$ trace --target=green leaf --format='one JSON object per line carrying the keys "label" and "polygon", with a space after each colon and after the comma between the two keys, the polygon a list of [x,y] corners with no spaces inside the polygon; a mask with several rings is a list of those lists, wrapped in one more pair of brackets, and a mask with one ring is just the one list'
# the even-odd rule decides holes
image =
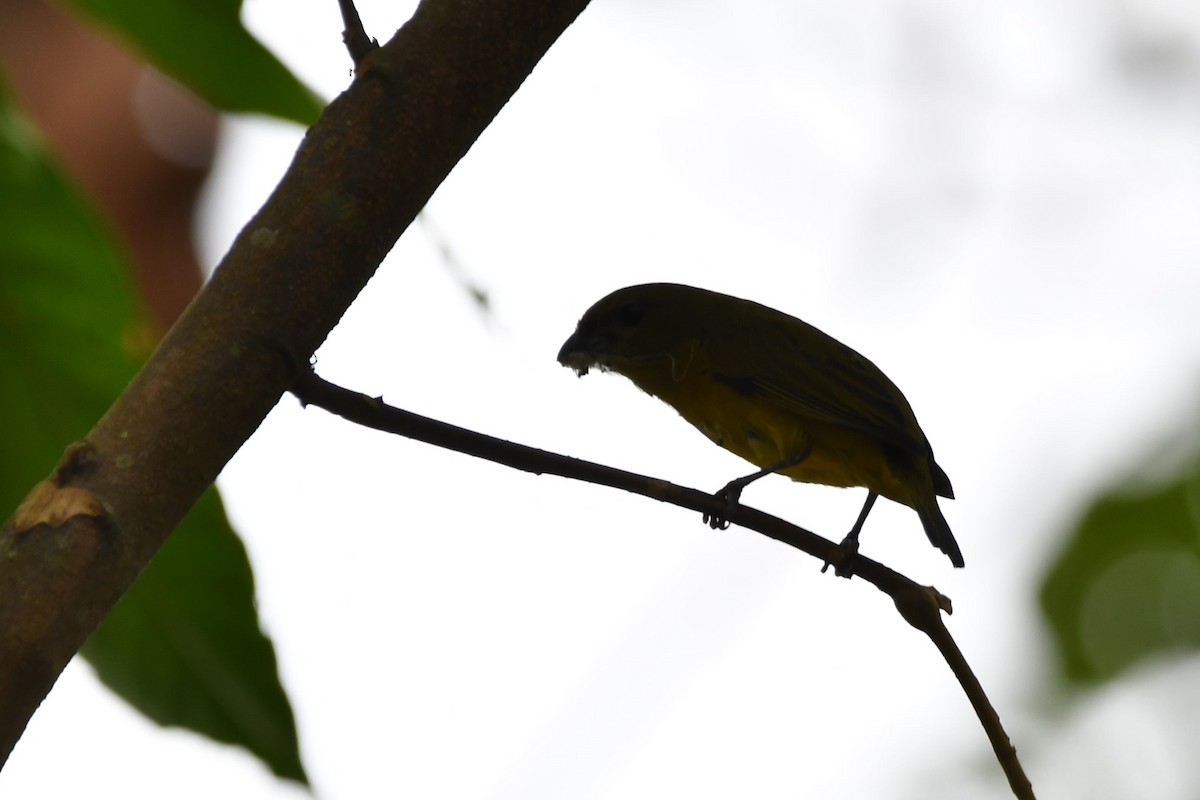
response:
{"label": "green leaf", "polygon": [[[11,511],[33,485],[51,471],[67,444],[85,435],[135,373],[147,326],[139,322],[125,277],[124,260],[106,229],[58,173],[43,152],[34,130],[10,105],[0,83],[0,422],[5,432],[0,465],[0,505]],[[103,681],[155,721],[190,728],[215,740],[240,744],[264,760],[277,775],[304,782],[293,715],[278,679],[273,646],[258,628],[251,572],[242,544],[228,526],[214,489],[209,492],[174,533],[132,589],[105,620],[84,649]]]}
{"label": "green leaf", "polygon": [[5,441],[0,466],[0,501],[5,509],[13,510],[30,487],[50,472],[68,443],[85,435],[135,371],[136,358],[130,347],[140,338],[124,270],[124,261],[107,232],[76,197],[44,155],[31,125],[8,105],[0,85],[0,419],[4,419]]}
{"label": "green leaf", "polygon": [[291,120],[307,126],[314,122],[325,104],[243,27],[240,20],[240,0],[62,0],[60,2],[112,31],[159,68],[219,109],[232,112],[256,112]]}
{"label": "green leaf", "polygon": [[1139,661],[1155,655],[1195,651],[1200,645],[1200,464],[1196,464],[1168,484],[1136,494],[1115,492],[1098,499],[1079,522],[1065,549],[1043,580],[1040,601],[1067,678],[1080,684],[1110,680]]}
{"label": "green leaf", "polygon": [[82,650],[103,682],[156,722],[197,730],[218,741],[244,745],[280,776],[306,784],[292,711],[278,679],[274,649],[260,629],[254,613],[254,578],[242,543],[229,526],[216,491],[210,489],[136,583]]}

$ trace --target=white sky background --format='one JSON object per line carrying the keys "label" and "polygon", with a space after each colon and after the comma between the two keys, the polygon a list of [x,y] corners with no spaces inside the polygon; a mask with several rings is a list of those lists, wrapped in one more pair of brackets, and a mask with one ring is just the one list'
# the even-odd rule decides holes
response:
{"label": "white sky background", "polygon": [[[960,499],[942,504],[968,561],[960,572],[927,543],[913,511],[882,501],[864,529],[863,552],[954,598],[950,627],[990,694],[1043,798],[1192,798],[1199,781],[1200,667],[1186,662],[1154,666],[1073,710],[1050,706],[1043,688],[1052,675],[1033,595],[1041,573],[1087,495],[1137,470],[1195,423],[1200,342],[1195,310],[1200,278],[1200,14],[1189,0],[1118,1],[660,2],[597,0],[555,47],[431,201],[428,217],[494,306],[481,318],[422,229],[412,228],[317,356],[323,376],[420,413],[521,442],[712,490],[749,469],[623,379],[594,373],[581,382],[554,361],[558,347],[590,303],[624,284],[679,281],[759,300],[806,319],[875,360],[906,392]],[[937,652],[868,584],[822,576],[812,558],[740,529],[712,533],[694,514],[602,488],[523,473],[358,428],[286,398],[223,474],[220,487],[255,562],[261,610],[298,714],[305,759],[319,798],[404,797],[502,800],[568,798],[1001,798],[1009,795],[979,724]],[[3,797],[302,797],[240,752],[146,723],[101,688],[79,662],[66,671],[0,778]],[[231,125],[203,226],[205,254],[213,264],[285,170],[301,131],[246,118]],[[247,21],[301,76],[332,97],[350,78],[334,1],[247,0]],[[748,490],[743,501],[838,539],[852,523],[864,494],[770,479]],[[409,14],[409,4],[361,1],[367,30],[384,41]]]}

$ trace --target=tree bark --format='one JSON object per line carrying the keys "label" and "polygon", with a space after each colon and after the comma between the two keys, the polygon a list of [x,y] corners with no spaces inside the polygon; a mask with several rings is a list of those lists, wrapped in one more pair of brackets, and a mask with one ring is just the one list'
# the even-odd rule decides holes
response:
{"label": "tree bark", "polygon": [[447,174],[513,94],[555,40],[585,7],[588,0],[425,0],[390,42],[366,56],[351,87],[330,105],[306,137],[285,177],[262,209],[243,230],[209,282],[170,331],[138,375],[85,439],[71,446],[51,477],[37,485],[0,531],[0,762],[4,761],[63,668],[235,452],[256,429]]}

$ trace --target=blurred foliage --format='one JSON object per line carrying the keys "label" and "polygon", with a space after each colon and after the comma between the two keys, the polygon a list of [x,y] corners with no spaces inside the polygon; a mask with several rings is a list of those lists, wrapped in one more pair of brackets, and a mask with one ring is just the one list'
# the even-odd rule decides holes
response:
{"label": "blurred foliage", "polygon": [[220,110],[231,112],[254,112],[283,118],[308,126],[316,120],[325,103],[299,80],[242,26],[240,19],[242,0],[61,0],[60,4],[111,31],[156,66]]}
{"label": "blurred foliage", "polygon": [[[149,326],[140,320],[125,274],[125,260],[108,232],[46,156],[31,125],[14,110],[0,84],[0,419],[6,432],[0,467],[0,506],[13,510],[31,487],[49,473],[68,444],[84,436],[129,381],[146,349]],[[304,782],[293,715],[278,677],[273,645],[259,629],[250,566],[241,542],[229,526],[214,488],[200,501],[131,590],[104,621],[84,651],[105,683],[154,721],[189,728],[219,741],[240,744],[262,759],[277,775]]]}
{"label": "blurred foliage", "polygon": [[1086,684],[1110,680],[1139,661],[1154,655],[1196,650],[1200,645],[1200,458],[1169,482],[1139,493],[1115,491],[1100,497],[1082,517],[1063,551],[1045,577],[1040,594],[1041,607],[1048,622],[1068,680]]}

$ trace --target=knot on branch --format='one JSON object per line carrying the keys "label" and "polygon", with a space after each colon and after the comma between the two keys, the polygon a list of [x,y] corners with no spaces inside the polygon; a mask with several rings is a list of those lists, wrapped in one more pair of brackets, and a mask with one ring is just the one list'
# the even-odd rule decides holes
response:
{"label": "knot on branch", "polygon": [[952,614],[951,600],[932,587],[911,583],[893,592],[891,596],[899,613],[911,626],[931,636],[934,632],[943,627],[940,613]]}

